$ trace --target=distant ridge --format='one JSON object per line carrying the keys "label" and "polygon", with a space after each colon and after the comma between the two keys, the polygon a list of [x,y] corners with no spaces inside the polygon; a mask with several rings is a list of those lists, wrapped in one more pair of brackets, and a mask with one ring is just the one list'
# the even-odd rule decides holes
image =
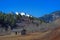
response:
{"label": "distant ridge", "polygon": [[53,12],[51,14],[45,15],[41,17],[38,18],[42,20],[43,20],[47,23],[48,23],[60,18],[60,11],[57,11]]}

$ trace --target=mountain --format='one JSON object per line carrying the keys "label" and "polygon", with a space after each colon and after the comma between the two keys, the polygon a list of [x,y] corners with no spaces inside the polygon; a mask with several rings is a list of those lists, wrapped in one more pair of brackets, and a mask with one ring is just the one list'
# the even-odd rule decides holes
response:
{"label": "mountain", "polygon": [[22,13],[16,12],[16,15],[14,12],[10,12],[7,14],[8,13],[4,14],[2,11],[0,14],[0,33],[2,33],[8,31],[9,31],[9,29],[13,31],[20,31],[20,29],[25,29],[29,32],[41,31],[40,30],[40,26],[44,21],[41,20],[26,13]]}
{"label": "mountain", "polygon": [[45,15],[41,17],[38,18],[42,20],[43,20],[47,23],[48,23],[60,18],[60,11],[57,11],[53,12],[47,15]]}
{"label": "mountain", "polygon": [[[3,14],[3,13],[0,13],[0,33],[4,33],[4,32],[9,31],[11,30],[12,32],[18,32],[18,31],[21,31],[21,29],[26,29],[27,32],[45,32],[49,30],[52,30],[60,26],[59,24],[60,24],[60,21],[59,20],[60,20],[60,11],[52,12],[52,13],[39,18],[37,18],[32,16],[32,17],[28,14],[27,13],[19,13],[19,12],[16,12],[16,14],[12,14],[13,12],[9,14]],[[6,30],[7,27],[7,30]],[[46,21],[44,22],[44,21]],[[8,22],[6,23],[6,22]],[[45,23],[45,22],[47,22]],[[26,15],[27,15],[27,16]],[[5,30],[6,30],[6,31]]]}

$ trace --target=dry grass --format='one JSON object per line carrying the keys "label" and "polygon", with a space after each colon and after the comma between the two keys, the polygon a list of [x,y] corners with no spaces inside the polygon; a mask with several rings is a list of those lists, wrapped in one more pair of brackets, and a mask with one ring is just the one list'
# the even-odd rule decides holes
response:
{"label": "dry grass", "polygon": [[25,35],[21,36],[23,35],[19,35],[9,36],[2,36],[1,35],[0,40],[38,40],[44,35],[49,32],[42,33],[38,32],[36,33],[32,33]]}
{"label": "dry grass", "polygon": [[40,32],[32,33],[25,35],[21,36],[23,35],[15,35],[11,36],[13,35],[7,36],[0,36],[0,40],[60,40],[60,29],[56,29],[52,31],[48,31],[43,33]]}

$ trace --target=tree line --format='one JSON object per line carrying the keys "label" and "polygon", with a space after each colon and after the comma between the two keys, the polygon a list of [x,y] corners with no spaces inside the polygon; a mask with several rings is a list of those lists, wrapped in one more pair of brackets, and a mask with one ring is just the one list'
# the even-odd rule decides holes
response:
{"label": "tree line", "polygon": [[[0,27],[5,27],[7,31],[9,25],[11,28],[12,29],[16,27],[16,23],[18,19],[19,21],[22,16],[20,15],[21,14],[17,15],[13,12],[7,13],[3,13],[5,12],[0,11]],[[36,19],[41,21],[42,24],[43,21],[35,17],[30,17],[29,16],[30,20],[35,20]]]}

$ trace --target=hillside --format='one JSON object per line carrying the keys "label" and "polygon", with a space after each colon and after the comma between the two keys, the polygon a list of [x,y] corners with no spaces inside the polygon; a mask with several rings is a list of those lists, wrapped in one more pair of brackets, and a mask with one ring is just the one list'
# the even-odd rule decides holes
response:
{"label": "hillside", "polygon": [[[60,33],[60,18],[59,17],[48,23],[44,23],[46,22],[44,21],[32,16],[33,17],[29,16],[29,18],[27,15],[26,17],[24,13],[23,17],[21,14],[15,15],[17,14],[10,14],[12,13],[8,14],[5,14],[1,13],[0,16],[1,17],[0,20],[0,40],[9,40],[7,39],[12,40],[60,40],[60,35],[59,37]],[[24,28],[26,31],[26,35],[21,35],[21,32]],[[57,12],[56,15],[58,15]],[[17,35],[16,33],[17,31]],[[54,14],[54,13],[53,12],[53,14]],[[60,13],[59,12],[59,14],[60,14]],[[54,16],[54,18],[55,18],[55,17]],[[49,20],[50,20],[50,19],[49,18]],[[47,21],[47,20],[46,19],[46,21]]]}
{"label": "hillside", "polygon": [[54,21],[55,21],[55,20],[60,18],[60,11],[55,11],[53,12],[49,13],[51,14],[47,14],[41,17],[38,18],[42,20],[43,20],[47,23]]}
{"label": "hillside", "polygon": [[[16,12],[16,14],[14,12],[11,12],[7,14],[6,13],[0,12],[0,17],[2,17],[0,18],[0,32],[3,32],[3,33],[7,31],[12,31],[12,32],[15,32],[18,31],[19,32],[21,31],[21,29],[26,29],[27,30],[27,32],[38,32],[41,31],[41,32],[44,32],[49,30],[52,30],[55,29],[57,27],[58,27],[60,22],[59,22],[60,19],[59,18],[56,18],[55,20],[49,23],[45,23],[45,20],[41,20],[39,18],[37,18],[30,15],[27,15],[26,13],[22,13],[20,14],[20,13]],[[53,19],[60,14],[60,12],[58,11],[57,12],[53,12],[52,14],[49,14],[54,16],[55,15],[55,17]],[[48,14],[46,18],[48,19],[49,18],[53,16],[49,16]],[[46,20],[46,21],[48,21]],[[49,16],[49,17],[48,17]],[[48,18],[47,17],[48,17]],[[49,20],[50,20],[50,19]],[[2,33],[1,34],[2,34]]]}
{"label": "hillside", "polygon": [[[27,30],[27,32],[37,32],[37,31],[40,31],[40,28],[39,28],[41,24],[45,22],[35,17],[31,16],[25,13],[21,13],[21,14],[20,13],[16,13],[16,14],[14,12],[4,13],[3,12],[0,12],[0,33],[2,35],[5,33],[6,34],[7,33],[7,34],[10,34],[11,32],[16,32],[16,31],[19,31],[20,32],[21,30],[20,29],[26,29]],[[17,14],[19,14],[17,15]],[[12,31],[10,32],[10,31]],[[10,33],[9,32],[10,32]]]}

